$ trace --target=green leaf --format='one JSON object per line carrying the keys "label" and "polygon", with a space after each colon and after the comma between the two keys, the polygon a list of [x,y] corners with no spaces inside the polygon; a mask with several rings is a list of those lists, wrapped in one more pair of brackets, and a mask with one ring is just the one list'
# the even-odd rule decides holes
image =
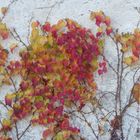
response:
{"label": "green leaf", "polygon": [[51,46],[49,43],[47,43],[43,46],[48,49],[52,47]]}
{"label": "green leaf", "polygon": [[63,134],[64,133],[60,132],[56,135],[55,140],[64,140]]}

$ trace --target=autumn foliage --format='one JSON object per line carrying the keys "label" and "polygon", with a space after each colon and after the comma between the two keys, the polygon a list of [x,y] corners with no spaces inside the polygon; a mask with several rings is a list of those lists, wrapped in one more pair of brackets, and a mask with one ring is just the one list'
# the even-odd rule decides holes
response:
{"label": "autumn foliage", "polygon": [[[19,89],[13,93],[5,95],[5,105],[7,106],[9,114],[11,119],[3,119],[2,124],[1,133],[6,132],[11,130],[13,125],[20,120],[32,114],[31,125],[37,125],[37,124],[46,126],[47,128],[43,133],[43,138],[47,138],[49,134],[53,134],[60,131],[59,135],[64,132],[63,136],[68,138],[71,135],[79,133],[79,129],[70,125],[69,118],[68,114],[64,112],[68,108],[72,108],[74,104],[78,105],[80,110],[89,100],[93,96],[95,96],[96,90],[96,85],[93,74],[98,68],[98,58],[102,52],[103,46],[100,46],[100,39],[94,36],[90,30],[85,28],[81,26],[77,23],[69,19],[67,19],[58,21],[58,23],[54,25],[50,25],[48,22],[42,25],[38,22],[32,22],[32,32],[30,38],[30,44],[27,49],[22,50],[20,53],[21,59],[18,61],[10,61],[7,65],[6,63],[8,52],[1,47],[1,71],[9,76],[9,83],[13,76],[18,75],[22,79],[20,85]],[[1,35],[4,40],[5,38],[5,32],[2,32]],[[101,65],[105,66],[104,61]],[[86,84],[85,87],[82,83]]]}
{"label": "autumn foliage", "polygon": [[[59,20],[56,24],[52,25],[48,22],[43,25],[37,21],[32,23],[32,29],[30,37],[30,43],[26,48],[21,50],[19,54],[21,60],[8,60],[8,56],[12,53],[17,46],[13,46],[11,50],[9,51],[0,46],[0,63],[1,85],[12,85],[15,90],[13,93],[8,93],[5,97],[5,101],[4,106],[7,110],[8,114],[8,118],[2,119],[0,133],[1,135],[0,140],[11,140],[8,135],[8,132],[21,120],[29,116],[31,116],[30,125],[41,125],[45,127],[45,129],[42,135],[42,139],[46,139],[50,136],[57,140],[63,140],[68,139],[72,136],[77,136],[80,132],[79,128],[72,126],[67,111],[76,105],[80,111],[86,104],[91,102],[92,97],[96,97],[97,86],[93,76],[97,73],[101,75],[107,72],[107,63],[105,57],[103,56],[104,44],[106,36],[113,37],[114,41],[122,45],[121,50],[124,55],[130,50],[131,54],[132,55],[123,57],[123,63],[130,66],[138,62],[140,55],[140,30],[136,29],[134,33],[120,34],[118,32],[114,33],[111,24],[110,18],[101,11],[91,13],[90,19],[96,23],[97,27],[97,31],[94,36],[91,30],[83,27],[76,22],[70,19]],[[0,23],[0,36],[3,40],[7,39],[10,33],[5,24]],[[140,85],[136,84],[133,89],[132,93],[137,102],[140,103],[139,90],[140,92]],[[21,80],[18,88],[17,89],[13,79],[17,75]],[[112,127],[116,127],[114,121],[112,121]]]}

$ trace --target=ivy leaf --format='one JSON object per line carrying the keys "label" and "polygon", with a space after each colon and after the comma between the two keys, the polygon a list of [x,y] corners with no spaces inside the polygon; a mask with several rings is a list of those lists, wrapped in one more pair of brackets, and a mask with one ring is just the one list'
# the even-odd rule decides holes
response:
{"label": "ivy leaf", "polygon": [[7,131],[11,130],[11,120],[7,119],[3,119],[2,122],[3,129]]}
{"label": "ivy leaf", "polygon": [[140,103],[140,84],[138,83],[134,85],[132,92],[134,98],[139,105]]}
{"label": "ivy leaf", "polygon": [[57,24],[56,29],[59,30],[66,26],[66,21],[64,20],[59,20]]}
{"label": "ivy leaf", "polygon": [[10,50],[12,54],[14,51],[18,46],[18,45],[14,43],[10,46]]}
{"label": "ivy leaf", "polygon": [[104,129],[102,125],[98,125],[98,129],[99,133],[100,136],[104,134]]}
{"label": "ivy leaf", "polygon": [[5,104],[11,106],[12,102],[15,97],[15,94],[7,94],[5,97]]}
{"label": "ivy leaf", "polygon": [[7,7],[2,7],[1,9],[1,13],[4,15],[7,13],[8,9]]}
{"label": "ivy leaf", "polygon": [[96,71],[98,68],[98,63],[97,58],[94,58],[91,63],[93,70],[94,71]]}
{"label": "ivy leaf", "polygon": [[38,38],[39,34],[39,30],[37,29],[35,29],[33,28],[30,38],[31,43],[35,43],[33,42]]}
{"label": "ivy leaf", "polygon": [[49,128],[45,130],[44,129],[42,136],[43,134],[43,138],[49,138],[47,137],[53,133],[53,127],[51,127]]}
{"label": "ivy leaf", "polygon": [[47,38],[48,44],[50,44],[52,47],[53,43],[53,38],[50,34]]}
{"label": "ivy leaf", "polygon": [[55,140],[64,140],[63,134],[64,133],[60,132],[56,135]]}
{"label": "ivy leaf", "polygon": [[0,36],[1,36],[3,40],[7,39],[9,35],[9,31],[6,26],[6,24],[0,22]]}
{"label": "ivy leaf", "polygon": [[124,63],[130,66],[131,65],[133,61],[131,56],[127,57],[124,58]]}

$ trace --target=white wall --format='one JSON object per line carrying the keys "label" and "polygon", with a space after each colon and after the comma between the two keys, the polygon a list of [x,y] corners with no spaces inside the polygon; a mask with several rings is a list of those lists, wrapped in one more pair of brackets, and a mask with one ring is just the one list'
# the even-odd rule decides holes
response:
{"label": "white wall", "polygon": [[[4,20],[11,29],[15,28],[24,42],[29,43],[27,38],[29,34],[30,26],[30,21],[37,20],[41,22],[45,22],[48,14],[52,10],[48,19],[51,23],[56,23],[59,19],[68,17],[73,19],[77,21],[82,25],[91,29],[94,29],[94,25],[89,19],[89,15],[90,11],[103,10],[105,14],[111,17],[113,26],[120,29],[121,32],[131,31],[135,28],[138,21],[140,17],[138,15],[134,7],[140,6],[140,0],[16,0],[10,7],[9,11],[6,16]],[[110,91],[114,89],[114,79],[113,73],[109,72],[103,79],[103,77],[97,78],[98,82],[99,88],[103,90],[110,90]],[[40,140],[41,129],[31,129],[23,139],[24,140]],[[130,117],[126,117],[125,126],[127,132],[130,123],[133,123],[133,128],[129,140],[135,140],[134,134],[136,133],[134,131],[136,127],[136,123],[134,119]],[[80,125],[82,133],[83,133],[87,140],[93,140],[93,138],[90,134],[90,130],[83,124],[82,126],[78,119],[76,123]],[[113,54],[115,56],[114,50],[110,49],[113,44],[111,43],[107,43],[107,47],[108,49],[106,53],[109,54],[109,60],[114,62]],[[0,7],[7,7],[12,0],[0,0]],[[129,77],[124,86],[125,93],[131,86],[131,77]],[[137,110],[133,107],[130,112],[131,115],[135,115]],[[94,120],[96,121],[93,116],[89,116],[89,120],[93,121]],[[16,42],[11,39],[9,44],[4,43],[7,48],[11,42]],[[25,125],[26,120],[20,124],[21,130],[23,125]],[[108,140],[108,136],[101,138],[104,140]],[[53,9],[47,7],[51,6],[54,5]],[[1,95],[3,93],[0,93],[0,98],[4,98]],[[8,91],[4,89],[5,94]],[[124,95],[124,98],[127,98],[127,95]],[[14,59],[18,59],[17,55]],[[22,47],[22,44],[19,45]],[[0,109],[3,110],[3,108]]]}

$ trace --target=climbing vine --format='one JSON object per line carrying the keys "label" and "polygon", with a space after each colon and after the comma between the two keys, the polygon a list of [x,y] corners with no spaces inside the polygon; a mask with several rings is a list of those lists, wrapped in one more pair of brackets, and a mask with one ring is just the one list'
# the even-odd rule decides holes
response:
{"label": "climbing vine", "polygon": [[[84,115],[83,109],[88,103],[97,109],[101,108],[98,101],[102,99],[98,97],[97,91],[99,90],[95,79],[95,75],[103,76],[108,72],[108,68],[111,68],[116,75],[117,78],[115,96],[114,104],[115,106],[114,110],[115,114],[112,119],[102,117],[102,121],[108,122],[111,128],[110,132],[111,140],[119,138],[118,130],[120,130],[120,139],[125,140],[122,127],[123,123],[123,117],[129,107],[134,103],[140,104],[140,77],[138,77],[134,83],[132,90],[128,95],[130,98],[126,105],[127,106],[122,106],[122,84],[124,71],[126,68],[135,66],[137,70],[134,75],[134,78],[139,69],[140,45],[140,31],[137,27],[133,33],[120,33],[116,30],[113,30],[110,18],[101,11],[97,12],[91,12],[90,20],[96,23],[97,29],[95,33],[70,19],[65,19],[59,20],[56,24],[52,25],[48,22],[42,25],[39,21],[32,22],[31,27],[30,43],[27,45],[18,37],[18,41],[23,44],[25,48],[20,50],[19,54],[20,58],[19,60],[10,60],[9,56],[15,53],[15,49],[18,48],[18,44],[12,44],[9,49],[4,49],[3,45],[0,44],[0,85],[2,89],[5,86],[13,86],[14,92],[5,94],[4,102],[0,100],[0,104],[7,110],[7,117],[0,119],[1,128],[0,129],[0,140],[15,140],[9,133],[15,129],[16,139],[19,140],[24,136],[26,132],[31,126],[40,125],[44,127],[44,131],[42,133],[42,140],[49,138],[56,140],[84,139],[80,134],[80,129],[72,125],[70,117],[75,115],[73,110],[76,110],[85,119],[79,118],[85,122],[91,129],[95,138],[98,140],[100,135],[104,135],[104,129],[102,125],[98,124],[98,130],[99,134],[96,132]],[[117,51],[117,69],[114,68],[107,59],[104,53],[106,38],[110,38],[114,43]],[[0,22],[0,34],[1,42],[10,38],[10,35],[14,35],[11,30],[7,28],[3,22]],[[28,127],[21,133],[19,132],[17,123],[28,117],[30,118]],[[18,87],[14,80],[16,77],[20,78]],[[4,15],[8,9],[3,9],[3,13]]]}

